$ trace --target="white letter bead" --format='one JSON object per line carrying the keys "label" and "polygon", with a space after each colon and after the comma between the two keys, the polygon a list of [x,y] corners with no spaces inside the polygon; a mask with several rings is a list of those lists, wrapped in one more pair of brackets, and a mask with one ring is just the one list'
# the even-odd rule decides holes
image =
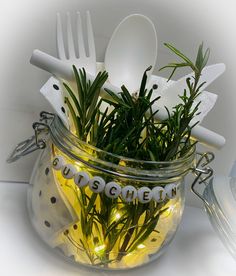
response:
{"label": "white letter bead", "polygon": [[137,196],[137,191],[134,187],[129,185],[130,186],[127,186],[123,188],[122,189],[122,196],[126,203],[127,202],[132,202]]}
{"label": "white letter bead", "polygon": [[98,176],[96,176],[94,177],[91,179],[90,178],[89,185],[89,186],[92,192],[93,191],[95,193],[100,193],[104,190],[105,186],[105,181],[103,180],[104,179]]}
{"label": "white letter bead", "polygon": [[106,184],[105,189],[105,193],[107,197],[112,198],[116,198],[120,195],[121,191],[121,188],[119,184],[118,186],[118,184],[114,182],[110,182]]}
{"label": "white letter bead", "polygon": [[177,185],[175,184],[169,184],[165,186],[165,191],[168,198],[171,199],[175,198],[175,197],[177,193]]}
{"label": "white letter bead", "polygon": [[156,187],[153,189],[152,188],[153,196],[154,200],[159,203],[164,201],[166,196],[166,193],[164,188],[158,186]]}
{"label": "white letter bead", "polygon": [[75,167],[71,164],[67,164],[63,166],[61,170],[62,174],[63,177],[67,179],[72,179],[76,173],[77,172]]}
{"label": "white letter bead", "polygon": [[63,157],[61,156],[55,156],[55,157],[52,162],[52,165],[55,170],[59,170],[65,165],[65,161]]}
{"label": "white letter bead", "polygon": [[87,185],[90,179],[88,174],[85,172],[81,171],[77,173],[76,173],[74,177],[74,181],[77,186],[79,187],[83,187]]}
{"label": "white letter bead", "polygon": [[141,203],[146,203],[150,202],[153,196],[152,190],[147,187],[143,187],[139,189],[138,192],[138,198]]}

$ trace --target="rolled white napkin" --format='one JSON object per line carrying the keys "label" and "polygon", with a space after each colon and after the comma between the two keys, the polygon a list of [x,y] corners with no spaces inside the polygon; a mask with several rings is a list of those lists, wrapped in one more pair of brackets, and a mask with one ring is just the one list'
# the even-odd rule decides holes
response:
{"label": "rolled white napkin", "polygon": [[[156,84],[158,87],[154,92],[152,98],[153,99],[159,96],[161,96],[160,100],[156,102],[155,107],[156,109],[160,109],[160,119],[165,119],[167,118],[165,109],[164,111],[163,104],[167,106],[170,112],[172,107],[177,104],[177,100],[180,104],[181,100],[178,96],[176,100],[175,98],[174,104],[172,101],[169,105],[167,101],[164,101],[161,99],[165,97],[164,93],[168,87],[174,86],[175,82],[171,80],[167,82],[167,79],[158,76],[152,75],[147,86],[148,89],[154,88]],[[201,123],[206,116],[214,106],[217,100],[218,97],[219,96],[215,94],[210,92],[204,91],[202,91],[195,101],[194,107],[195,106],[200,102],[199,110],[197,110],[201,113],[193,118],[192,123],[193,125],[196,121],[197,122]]]}

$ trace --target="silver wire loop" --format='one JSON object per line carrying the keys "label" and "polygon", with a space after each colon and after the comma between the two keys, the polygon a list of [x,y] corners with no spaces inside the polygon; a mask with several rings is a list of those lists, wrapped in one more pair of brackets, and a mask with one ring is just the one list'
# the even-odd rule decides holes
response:
{"label": "silver wire loop", "polygon": [[208,166],[214,159],[215,157],[213,153],[211,152],[208,152],[204,153],[197,153],[197,158],[195,167],[192,170],[196,177],[193,182],[191,186],[191,188],[192,192],[196,195],[208,206],[209,204],[206,200],[202,195],[201,193],[197,191],[196,187],[195,187],[197,183],[200,184],[205,183],[203,184],[208,185],[209,180],[211,179],[214,173],[213,169],[212,168]]}
{"label": "silver wire loop", "polygon": [[34,135],[27,139],[17,144],[13,151],[10,155],[7,160],[7,163],[11,163],[16,161],[22,157],[27,155],[39,149],[44,149],[46,146],[46,140],[45,138],[48,133],[49,129],[50,121],[54,120],[54,114],[47,112],[44,111],[40,113],[40,122],[37,122],[33,123]]}

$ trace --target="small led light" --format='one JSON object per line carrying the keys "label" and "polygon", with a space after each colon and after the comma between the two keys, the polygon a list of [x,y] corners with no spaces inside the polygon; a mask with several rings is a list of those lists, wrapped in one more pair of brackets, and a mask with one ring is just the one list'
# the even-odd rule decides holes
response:
{"label": "small led light", "polygon": [[119,220],[121,218],[121,214],[120,213],[116,213],[115,216],[116,220]]}
{"label": "small led light", "polygon": [[145,248],[145,245],[141,244],[137,246],[138,249],[142,249]]}
{"label": "small led light", "polygon": [[97,247],[93,250],[97,253],[102,253],[105,248],[105,245],[101,245]]}
{"label": "small led light", "polygon": [[120,220],[122,216],[122,211],[119,210],[115,208],[112,210],[112,214],[111,214],[109,223],[111,224]]}

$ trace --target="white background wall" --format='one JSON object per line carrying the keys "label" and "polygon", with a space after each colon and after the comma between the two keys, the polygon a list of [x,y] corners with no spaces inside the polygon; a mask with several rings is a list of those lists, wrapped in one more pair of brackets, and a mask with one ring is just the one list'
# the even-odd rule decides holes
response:
{"label": "white background wall", "polygon": [[[227,174],[236,156],[236,129],[235,125],[236,113],[236,87],[235,83],[236,61],[236,4],[234,0],[199,0],[195,1],[181,0],[100,0],[69,0],[65,1],[59,0],[30,0],[12,1],[0,0],[0,7],[0,119],[0,180],[23,181],[28,181],[35,155],[27,157],[16,163],[8,166],[5,162],[7,156],[15,144],[32,134],[31,123],[38,119],[38,113],[42,110],[50,110],[46,102],[38,91],[50,75],[30,65],[29,60],[33,50],[37,48],[56,56],[55,29],[56,12],[77,11],[83,12],[88,9],[91,11],[94,28],[98,60],[103,61],[106,46],[115,27],[126,15],[133,13],[143,13],[152,19],[156,26],[160,45],[158,56],[157,69],[172,60],[166,49],[162,46],[163,42],[170,42],[191,57],[195,54],[198,46],[203,40],[211,49],[210,63],[224,62],[227,67],[226,73],[207,90],[218,94],[219,98],[215,108],[204,121],[203,125],[225,136],[227,140],[227,144],[221,151],[217,151],[214,166],[215,171],[220,174]],[[194,196],[189,199],[194,204]],[[200,147],[199,149],[208,150]]]}

